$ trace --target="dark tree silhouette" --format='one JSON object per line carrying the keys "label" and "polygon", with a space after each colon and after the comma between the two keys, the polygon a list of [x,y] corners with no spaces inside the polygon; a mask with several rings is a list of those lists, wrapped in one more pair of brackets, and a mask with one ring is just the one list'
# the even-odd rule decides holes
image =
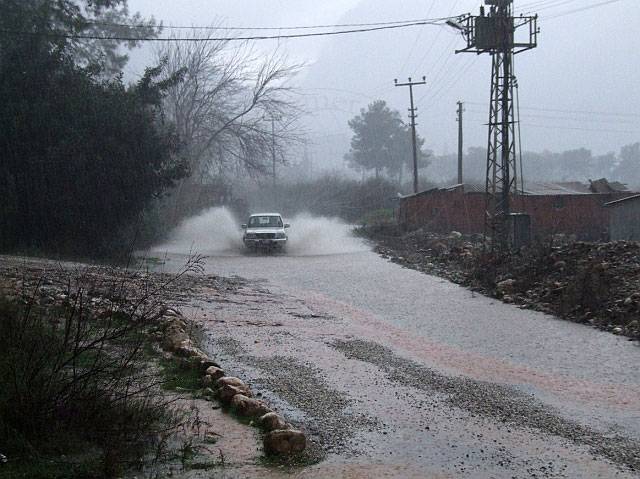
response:
{"label": "dark tree silhouette", "polygon": [[[82,67],[99,65],[102,76],[112,76],[118,74],[127,62],[128,57],[121,47],[134,48],[139,44],[139,39],[157,36],[160,30],[153,18],[147,20],[137,13],[133,14],[129,13],[127,0],[3,0],[0,4],[0,23],[2,30],[0,36],[5,43],[28,41],[30,36],[38,36],[39,40],[49,45],[50,49],[62,49],[73,58],[74,63]],[[129,40],[103,39],[94,39],[89,37],[126,38]]]}
{"label": "dark tree silhouette", "polygon": [[[159,81],[163,67],[148,69],[138,84],[127,88],[118,77],[105,81],[102,69],[95,65],[85,68],[78,65],[73,49],[67,49],[63,40],[53,45],[51,36],[29,35],[17,42],[10,38],[0,36],[0,188],[4,196],[0,206],[0,249],[7,251],[39,251],[88,256],[104,256],[116,250],[127,250],[131,245],[122,240],[122,232],[137,221],[147,206],[187,172],[178,155],[180,143],[169,125],[164,124],[161,105],[166,90],[181,79],[177,76]],[[41,19],[32,17],[35,4],[49,6],[50,2],[24,2],[22,24],[37,24]]]}
{"label": "dark tree silhouette", "polygon": [[[412,155],[411,134],[408,126],[403,123],[398,112],[390,109],[384,100],[377,100],[369,105],[367,110],[362,109],[359,115],[350,120],[349,124],[354,134],[351,141],[351,149],[345,157],[351,167],[359,171],[374,170],[377,179],[384,169],[391,176],[398,176],[401,180],[403,168],[413,162]],[[424,140],[418,136],[417,140],[419,168],[428,166],[428,154],[423,150]]]}

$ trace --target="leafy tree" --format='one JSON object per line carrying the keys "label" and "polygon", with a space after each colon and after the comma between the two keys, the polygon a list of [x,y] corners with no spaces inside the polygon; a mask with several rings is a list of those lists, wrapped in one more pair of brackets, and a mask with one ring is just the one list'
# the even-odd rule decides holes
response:
{"label": "leafy tree", "polygon": [[590,177],[593,166],[593,160],[592,153],[590,150],[583,148],[565,151],[559,157],[560,165],[560,175],[562,179],[566,181],[573,180],[580,180],[584,181]]}
{"label": "leafy tree", "polygon": [[[367,110],[362,109],[359,115],[349,121],[349,125],[354,133],[351,142],[351,149],[345,157],[351,167],[359,171],[374,170],[377,179],[384,169],[390,176],[402,175],[403,166],[412,166],[413,161],[410,128],[403,123],[398,112],[390,109],[384,100],[377,100],[369,105]],[[424,167],[428,166],[427,153],[423,150],[424,140],[418,136],[417,140],[418,154],[418,167]]]}
{"label": "leafy tree", "polygon": [[640,142],[631,144],[622,147],[619,156],[619,163],[615,169],[615,176],[624,183],[627,183],[635,187],[640,187]]}
{"label": "leafy tree", "polygon": [[598,155],[593,157],[591,174],[589,178],[591,179],[606,178],[613,178],[612,174],[617,163],[617,158],[615,152],[609,152],[602,155]]}
{"label": "leafy tree", "polygon": [[[406,127],[394,134],[392,138],[391,148],[388,153],[389,155],[389,161],[386,170],[390,177],[397,177],[399,184],[403,185],[405,169],[413,171],[413,159],[412,136],[410,128]],[[426,168],[430,163],[429,158],[433,152],[424,149],[425,140],[417,134],[416,143],[418,151],[418,168]]]}
{"label": "leafy tree", "polygon": [[483,183],[486,177],[487,163],[487,152],[486,148],[476,147],[469,147],[466,156],[465,154],[463,169],[465,179],[469,180],[473,179],[482,183]]}
{"label": "leafy tree", "polygon": [[142,38],[157,36],[160,30],[154,19],[145,19],[138,13],[130,14],[127,0],[0,0],[0,24],[2,31],[0,38],[4,46],[3,50],[13,44],[34,39],[46,44],[50,50],[63,50],[72,57],[74,62],[79,66],[100,65],[102,74],[114,75],[121,71],[129,58],[120,47],[135,48]]}
{"label": "leafy tree", "polygon": [[106,81],[98,68],[83,68],[77,65],[73,56],[65,48],[52,48],[48,38],[34,36],[1,50],[3,60],[0,64],[0,187],[4,198],[0,205],[0,250],[28,249],[69,254],[106,256],[116,248],[126,251],[131,245],[122,243],[121,232],[137,221],[148,205],[188,172],[178,155],[180,144],[170,125],[164,124],[161,105],[166,90],[181,79],[177,76],[160,81],[163,65],[148,70],[138,84],[126,88],[120,77]]}

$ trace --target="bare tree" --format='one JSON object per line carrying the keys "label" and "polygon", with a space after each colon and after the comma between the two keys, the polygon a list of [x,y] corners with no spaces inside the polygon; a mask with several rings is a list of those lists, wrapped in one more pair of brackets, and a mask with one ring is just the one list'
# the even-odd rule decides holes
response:
{"label": "bare tree", "polygon": [[266,57],[258,55],[247,43],[236,44],[228,40],[215,40],[216,30],[195,30],[190,38],[181,42],[173,42],[162,47],[156,53],[158,59],[167,62],[167,76],[182,71],[183,81],[169,91],[165,101],[166,113],[174,123],[185,147],[194,182],[203,182],[210,175],[267,172],[275,154],[279,162],[283,162],[285,146],[301,140],[294,126],[299,111],[289,81],[297,72],[299,66],[288,66],[284,57],[276,53]]}

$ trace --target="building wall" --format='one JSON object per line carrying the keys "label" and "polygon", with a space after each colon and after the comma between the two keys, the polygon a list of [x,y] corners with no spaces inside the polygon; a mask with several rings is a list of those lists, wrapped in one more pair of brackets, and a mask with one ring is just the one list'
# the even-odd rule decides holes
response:
{"label": "building wall", "polygon": [[610,215],[610,232],[611,240],[615,241],[620,240],[627,240],[640,241],[640,200],[628,200],[628,201],[614,205],[608,208]]}
{"label": "building wall", "polygon": [[401,225],[409,231],[423,227],[429,231],[446,233],[454,230],[466,234],[470,234],[482,232],[484,227],[485,195],[481,193],[462,194],[460,190],[449,191],[441,190],[433,190],[433,191],[401,199],[399,217]]}
{"label": "building wall", "polygon": [[[552,234],[570,234],[584,240],[597,240],[606,239],[608,234],[610,208],[603,208],[604,203],[629,195],[622,193],[608,194],[558,195],[514,197],[512,201],[514,213],[523,211],[531,215],[532,237],[542,237]],[[484,229],[485,193],[463,193],[461,189],[453,190],[434,190],[401,199],[399,217],[401,225],[409,231],[423,227],[434,232],[447,233],[454,230],[465,234],[482,233]]]}

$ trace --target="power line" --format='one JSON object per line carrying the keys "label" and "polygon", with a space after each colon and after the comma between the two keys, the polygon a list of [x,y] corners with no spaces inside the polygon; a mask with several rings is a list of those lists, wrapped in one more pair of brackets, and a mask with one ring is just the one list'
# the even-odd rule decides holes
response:
{"label": "power line", "polygon": [[[439,30],[436,35],[435,39],[428,45],[427,49],[417,64],[416,70],[420,70],[425,61],[432,51],[435,45],[438,41],[440,37],[442,30]],[[450,12],[450,18],[452,18],[453,12],[460,0],[456,0]],[[439,56],[433,68],[429,70],[434,70],[436,65],[440,62],[442,56]]]}
{"label": "power line", "polygon": [[[621,133],[619,134],[638,134],[640,131],[624,130],[605,128],[597,128],[574,127],[566,125],[566,123],[558,124],[543,124],[531,123],[527,121],[523,122],[527,128],[549,129],[556,130],[566,130],[590,132]],[[487,125],[487,123],[478,117],[474,117],[478,124]],[[478,113],[472,112],[472,116]],[[562,121],[562,119],[558,119],[558,121]]]}
{"label": "power line", "polygon": [[562,126],[555,126],[526,123],[527,128],[531,127],[534,128],[550,129],[557,130],[569,130],[589,132],[601,132],[610,133],[633,134],[638,134],[639,131],[626,130],[604,129],[596,129],[576,127]]}
{"label": "power line", "polygon": [[523,5],[518,8],[518,12],[526,12],[528,13],[534,10],[537,12],[553,8],[556,8],[569,3],[572,3],[579,0],[550,0],[545,1],[541,1]]}
{"label": "power line", "polygon": [[558,18],[565,16],[597,8],[622,1],[623,0],[607,0],[602,2],[578,8],[553,15],[545,18],[548,20]]}
{"label": "power line", "polygon": [[[449,90],[457,84],[475,62],[475,58],[470,58],[466,63],[456,57],[449,55],[434,77],[434,84],[439,85],[430,92],[425,93],[419,100],[420,102],[427,98],[426,102],[429,103],[439,97],[441,93]],[[447,69],[446,67],[450,58],[455,58],[454,63],[456,64]],[[447,74],[453,77],[447,81],[443,81],[447,78]]]}
{"label": "power line", "polygon": [[[560,109],[541,107],[520,107],[524,110],[559,113],[578,114],[598,115],[609,116],[632,117],[640,117],[640,114],[636,113],[629,113],[617,112],[605,111],[583,110]],[[484,103],[468,101],[465,102],[469,104],[484,106]]]}
{"label": "power line", "polygon": [[214,37],[146,37],[124,36],[79,35],[60,33],[14,31],[0,28],[0,32],[20,36],[43,36],[55,38],[86,40],[102,40],[128,42],[196,42],[219,41],[249,41],[279,39],[286,39],[341,35],[361,33],[418,26],[435,25],[443,25],[444,23],[440,19],[436,20],[424,21],[397,25],[390,25],[375,27],[324,32],[276,35],[244,36]]}
{"label": "power line", "polygon": [[[529,12],[535,10],[538,12],[545,10],[554,9],[578,1],[576,0],[540,0],[542,1],[535,2],[521,6],[518,10],[521,13]],[[622,1],[623,0],[607,0],[596,3],[561,12],[552,13],[550,16],[542,15],[545,20],[553,19],[597,8]]]}
{"label": "power line", "polygon": [[346,28],[361,27],[384,26],[410,24],[422,22],[443,21],[450,19],[450,17],[444,17],[440,18],[424,18],[393,21],[358,23],[326,24],[316,25],[280,26],[257,27],[255,26],[244,27],[240,26],[198,26],[194,25],[188,26],[164,25],[161,24],[156,26],[145,24],[133,24],[91,21],[84,23],[87,25],[120,27],[133,29],[138,28],[147,28],[151,27],[161,29],[190,30],[202,31],[211,30],[216,31],[220,30],[227,31],[272,31],[295,30],[317,29],[324,28]]}

